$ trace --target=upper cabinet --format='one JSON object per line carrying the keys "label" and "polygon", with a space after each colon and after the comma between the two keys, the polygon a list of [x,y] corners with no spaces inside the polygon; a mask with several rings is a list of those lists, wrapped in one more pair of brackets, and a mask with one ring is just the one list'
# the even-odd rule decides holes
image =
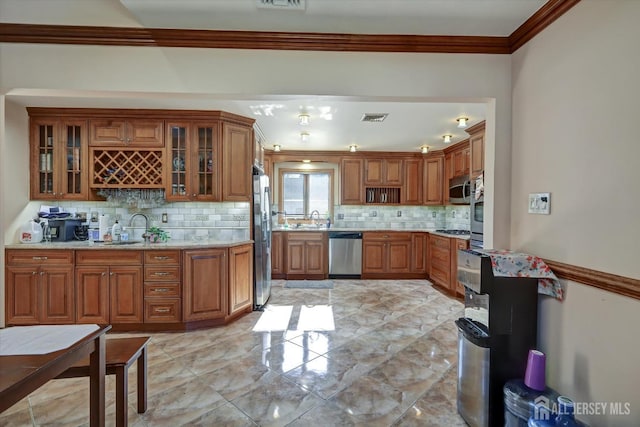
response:
{"label": "upper cabinet", "polygon": [[220,135],[219,124],[216,120],[212,122],[167,122],[167,150],[169,163],[166,168],[169,172],[168,180],[170,187],[166,193],[167,200],[176,201],[220,201],[220,186],[221,182],[219,154],[220,150]]}
{"label": "upper cabinet", "polygon": [[252,193],[252,170],[254,150],[254,138],[252,126],[243,125],[222,121],[222,157],[224,166],[223,171],[223,184],[222,201],[249,201]]}
{"label": "upper cabinet", "polygon": [[365,159],[365,185],[370,186],[397,186],[402,185],[403,161],[402,159]]}
{"label": "upper cabinet", "polygon": [[164,189],[168,201],[250,201],[251,179],[254,150],[253,119],[219,111],[97,109],[27,108],[31,119],[30,146],[31,199],[71,199],[84,200],[95,199],[95,189]]}
{"label": "upper cabinet", "polygon": [[87,120],[70,120],[53,117],[31,118],[30,137],[31,141],[30,146],[31,199],[43,200],[52,199],[86,200],[88,196],[87,167],[88,152],[87,139]]}
{"label": "upper cabinet", "polygon": [[404,169],[403,190],[401,196],[401,203],[405,205],[420,205],[423,201],[423,159],[408,159],[404,161]]}
{"label": "upper cabinet", "polygon": [[90,122],[90,146],[127,147],[164,147],[163,130],[163,120],[134,119],[92,119]]}
{"label": "upper cabinet", "polygon": [[470,158],[469,139],[459,143],[461,147],[452,153],[453,159],[453,177],[469,175],[470,167]]}
{"label": "upper cabinet", "polygon": [[485,124],[485,120],[469,128],[465,131],[470,135],[470,150],[471,154],[470,169],[470,178],[474,179],[484,171],[484,146]]}
{"label": "upper cabinet", "polygon": [[443,167],[444,159],[442,155],[425,158],[424,177],[424,188],[423,205],[443,205]]}
{"label": "upper cabinet", "polygon": [[341,160],[341,175],[340,183],[341,189],[341,204],[360,205],[364,203],[363,190],[363,160],[356,158],[349,158]]}

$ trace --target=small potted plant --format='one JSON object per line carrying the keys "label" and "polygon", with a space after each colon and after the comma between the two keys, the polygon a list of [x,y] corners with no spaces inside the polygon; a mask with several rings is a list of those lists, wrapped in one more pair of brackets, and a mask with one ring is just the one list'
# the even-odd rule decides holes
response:
{"label": "small potted plant", "polygon": [[156,226],[152,226],[147,230],[147,234],[150,243],[162,243],[166,242],[170,237],[167,232]]}

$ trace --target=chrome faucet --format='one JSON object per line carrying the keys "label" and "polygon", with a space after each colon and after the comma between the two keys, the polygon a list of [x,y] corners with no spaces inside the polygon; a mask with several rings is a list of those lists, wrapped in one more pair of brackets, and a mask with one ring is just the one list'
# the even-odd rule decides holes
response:
{"label": "chrome faucet", "polygon": [[146,243],[147,242],[149,241],[150,237],[148,233],[149,227],[149,217],[145,214],[140,212],[136,212],[138,213],[135,213],[130,217],[128,226],[131,227],[136,216],[142,216],[145,220],[145,227],[144,232],[142,236]]}

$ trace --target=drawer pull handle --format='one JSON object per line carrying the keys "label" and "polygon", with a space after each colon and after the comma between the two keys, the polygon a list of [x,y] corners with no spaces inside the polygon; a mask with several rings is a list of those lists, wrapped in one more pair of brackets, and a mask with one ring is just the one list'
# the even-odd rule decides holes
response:
{"label": "drawer pull handle", "polygon": [[169,288],[155,288],[151,290],[154,292],[160,292],[164,293],[165,292],[169,292]]}
{"label": "drawer pull handle", "polygon": [[168,272],[156,272],[155,271],[154,276],[167,276],[171,274]]}
{"label": "drawer pull handle", "polygon": [[167,256],[155,256],[154,259],[159,260],[168,260],[171,258]]}
{"label": "drawer pull handle", "polygon": [[33,256],[32,259],[35,260],[46,260],[49,258],[46,256]]}
{"label": "drawer pull handle", "polygon": [[170,311],[170,309],[168,308],[156,308],[155,307],[154,312],[161,313],[166,313]]}

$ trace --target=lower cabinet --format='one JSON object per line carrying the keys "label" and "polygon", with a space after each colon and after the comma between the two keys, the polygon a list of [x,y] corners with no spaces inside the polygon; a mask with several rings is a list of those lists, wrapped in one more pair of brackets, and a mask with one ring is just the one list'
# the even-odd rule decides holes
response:
{"label": "lower cabinet", "polygon": [[92,250],[76,251],[75,288],[76,323],[142,323],[144,318],[143,311],[143,264],[142,251]]}
{"label": "lower cabinet", "polygon": [[183,321],[208,320],[223,318],[227,315],[228,298],[227,293],[227,249],[217,249],[185,250],[183,254]]}
{"label": "lower cabinet", "polygon": [[274,279],[282,279],[286,278],[285,270],[284,265],[284,244],[285,232],[272,232],[271,257],[271,277]]}
{"label": "lower cabinet", "polygon": [[7,251],[5,274],[6,292],[6,325],[25,325],[41,323],[46,324],[59,324],[74,323],[75,319],[74,310],[73,267],[73,253],[69,251],[58,251],[50,257],[31,251]]}
{"label": "lower cabinet", "polygon": [[149,250],[144,252],[144,323],[176,323],[182,321],[182,297],[180,255],[180,250]]}
{"label": "lower cabinet", "polygon": [[415,233],[411,233],[411,240],[412,244],[411,249],[411,272],[422,275],[426,278],[427,270],[427,249],[428,233],[413,232]]}
{"label": "lower cabinet", "polygon": [[456,296],[464,297],[465,293],[464,285],[457,280],[457,270],[458,250],[464,250],[469,248],[469,241],[462,239],[455,239],[455,243],[450,246],[452,246],[451,263],[451,293]]}
{"label": "lower cabinet", "polygon": [[286,239],[285,274],[287,279],[323,279],[327,277],[328,267],[327,233],[310,231],[308,232],[286,232]]}
{"label": "lower cabinet", "polygon": [[450,290],[451,266],[451,238],[431,234],[429,238],[429,276],[431,281],[435,284],[447,290]]}
{"label": "lower cabinet", "polygon": [[229,248],[229,286],[229,316],[247,310],[251,310],[253,306],[253,245],[243,245]]}
{"label": "lower cabinet", "polygon": [[363,263],[362,274],[363,278],[372,278],[381,277],[385,275],[392,275],[397,278],[400,275],[406,275],[411,273],[412,254],[412,244],[411,233],[407,232],[365,232],[363,235]]}

